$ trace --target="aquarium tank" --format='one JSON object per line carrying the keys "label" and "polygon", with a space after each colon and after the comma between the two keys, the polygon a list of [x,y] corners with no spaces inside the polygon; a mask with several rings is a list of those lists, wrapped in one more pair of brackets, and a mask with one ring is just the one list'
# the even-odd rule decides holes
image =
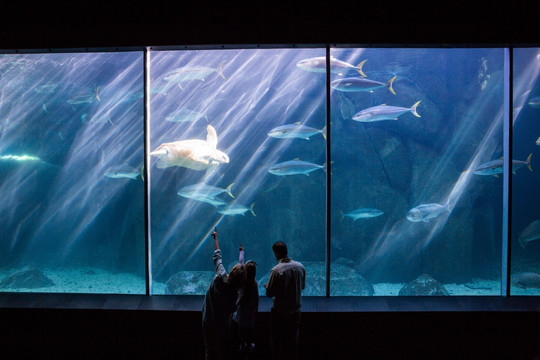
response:
{"label": "aquarium tank", "polygon": [[540,194],[535,190],[539,180],[538,169],[538,146],[540,146],[540,125],[538,121],[540,114],[540,84],[539,80],[540,66],[540,50],[536,48],[519,48],[513,50],[513,152],[512,171],[511,262],[511,294],[518,295],[540,295],[540,241],[540,209],[538,205],[540,200]]}
{"label": "aquarium tank", "polygon": [[504,265],[512,271],[511,294],[540,295],[540,272],[535,240],[540,237],[540,220],[534,187],[535,148],[540,144],[534,118],[540,107],[540,91],[535,90],[538,74],[539,49],[513,49],[513,125],[510,264],[505,257],[503,156],[505,145],[504,125],[510,111],[505,105],[505,50],[501,48],[268,47],[176,48],[129,51],[15,54],[0,54],[0,222],[4,231],[0,242],[0,292],[113,293],[159,295],[204,295],[214,275],[212,231],[217,229],[225,267],[229,270],[239,259],[239,247],[245,249],[245,260],[256,261],[260,296],[276,261],[271,248],[276,240],[287,243],[290,257],[304,264],[307,275],[304,296],[506,295]]}

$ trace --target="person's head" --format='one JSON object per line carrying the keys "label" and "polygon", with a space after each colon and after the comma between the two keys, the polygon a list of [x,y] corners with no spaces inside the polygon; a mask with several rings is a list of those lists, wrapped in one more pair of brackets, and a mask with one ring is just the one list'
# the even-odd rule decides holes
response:
{"label": "person's head", "polygon": [[231,284],[233,287],[237,288],[241,288],[243,285],[246,279],[246,270],[245,266],[239,263],[237,263],[237,264],[233,266],[228,275],[227,279],[227,283]]}
{"label": "person's head", "polygon": [[285,243],[281,241],[278,241],[273,244],[272,249],[276,258],[279,262],[280,259],[286,258],[288,254],[287,247]]}
{"label": "person's head", "polygon": [[246,283],[254,282],[256,278],[256,265],[257,265],[254,261],[250,260],[248,261],[247,261],[245,265],[246,273]]}

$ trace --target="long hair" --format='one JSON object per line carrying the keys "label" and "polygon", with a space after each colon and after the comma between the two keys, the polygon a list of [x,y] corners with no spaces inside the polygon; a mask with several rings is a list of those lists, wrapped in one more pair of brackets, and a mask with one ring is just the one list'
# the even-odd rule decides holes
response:
{"label": "long hair", "polygon": [[246,278],[246,270],[245,266],[239,263],[236,263],[232,268],[229,273],[227,278],[227,282],[236,288],[240,288],[244,285]]}

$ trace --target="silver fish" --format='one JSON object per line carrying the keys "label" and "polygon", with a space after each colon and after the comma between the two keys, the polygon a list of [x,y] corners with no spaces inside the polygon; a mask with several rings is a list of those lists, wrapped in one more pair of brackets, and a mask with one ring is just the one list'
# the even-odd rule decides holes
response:
{"label": "silver fish", "polygon": [[[481,175],[492,175],[497,177],[497,174],[503,173],[503,159],[496,159],[498,160],[493,160],[480,165],[475,169],[473,170],[474,174]],[[517,169],[527,164],[528,169],[532,172],[531,159],[532,153],[528,156],[526,161],[512,160],[512,173],[516,173]]]}
{"label": "silver fish", "polygon": [[389,81],[385,83],[360,77],[353,77],[337,79],[331,82],[331,88],[335,89],[339,91],[348,92],[373,92],[373,90],[384,87],[387,87],[391,93],[396,94],[392,86],[393,83],[397,76],[393,76]]}
{"label": "silver fish", "polygon": [[165,75],[164,80],[176,84],[183,90],[183,89],[180,83],[187,80],[198,80],[203,81],[210,75],[215,72],[224,79],[226,79],[223,73],[223,65],[226,61],[222,61],[216,69],[208,67],[200,66],[186,66],[178,68],[172,71]]}
{"label": "silver fish", "polygon": [[222,188],[202,183],[196,184],[187,186],[182,188],[178,191],[178,195],[188,198],[205,197],[214,198],[218,195],[225,192],[231,197],[234,198],[234,196],[231,191],[232,187],[233,187],[234,183],[232,183],[228,186],[226,188]]}
{"label": "silver fish", "polygon": [[101,101],[101,99],[99,95],[99,91],[100,87],[99,86],[90,91],[88,91],[76,94],[67,100],[65,101],[69,104],[73,105],[88,104],[92,103],[96,100]]}
{"label": "silver fish", "polygon": [[116,179],[128,178],[129,179],[135,180],[141,175],[140,171],[137,170],[133,168],[126,166],[116,166],[108,169],[104,174],[105,177]]}
{"label": "silver fish", "polygon": [[370,218],[379,216],[385,213],[381,210],[373,208],[360,208],[351,211],[347,213],[342,213],[341,221],[344,217],[348,217],[353,219],[354,220],[365,218]]}
{"label": "silver fish", "polygon": [[319,130],[311,127],[300,124],[288,124],[286,125],[280,126],[273,129],[268,132],[268,136],[276,138],[299,138],[309,140],[309,137],[320,133],[326,140],[326,126]]}
{"label": "silver fish", "polygon": [[520,246],[525,249],[526,245],[530,242],[534,240],[540,239],[540,220],[536,220],[531,223],[524,228],[520,233],[518,239]]}
{"label": "silver fish", "polygon": [[380,105],[362,110],[354,115],[352,118],[353,120],[363,122],[372,122],[384,120],[397,120],[398,117],[408,112],[410,112],[417,117],[420,117],[416,110],[417,106],[419,105],[420,101],[418,101],[410,108],[392,106],[384,105]]}
{"label": "silver fish", "polygon": [[[316,57],[312,58],[304,59],[300,61],[295,65],[302,70],[318,73],[326,73],[326,57],[324,56],[322,57]],[[363,65],[367,60],[362,61],[361,63],[356,66],[337,59],[331,55],[330,60],[330,69],[331,73],[336,73],[341,75],[351,70],[356,70],[361,76],[366,77],[362,70]]]}
{"label": "silver fish", "polygon": [[512,275],[511,280],[512,284],[516,286],[524,289],[529,288],[540,288],[540,274],[535,273],[531,272],[526,272],[522,273],[519,273]]}
{"label": "silver fish", "polygon": [[247,211],[251,212],[253,216],[256,216],[253,209],[254,205],[254,202],[249,208],[243,205],[237,204],[232,204],[225,207],[217,211],[220,213],[224,215],[242,215],[244,216]]}
{"label": "silver fish", "polygon": [[319,165],[299,160],[293,160],[280,163],[276,164],[270,167],[268,171],[272,174],[280,176],[302,174],[307,175],[311,172],[320,169],[326,169],[326,165]]}
{"label": "silver fish", "polygon": [[536,97],[535,97],[529,100],[528,105],[529,105],[534,108],[539,109],[540,109],[540,96]]}
{"label": "silver fish", "polygon": [[446,211],[450,212],[450,209],[447,203],[443,205],[435,203],[430,203],[428,204],[423,204],[415,207],[409,210],[406,217],[408,221],[415,222],[421,222],[419,221],[427,222],[431,219],[437,217]]}
{"label": "silver fish", "polygon": [[194,200],[207,203],[217,207],[222,206],[226,206],[227,204],[226,202],[219,198],[206,195],[203,193],[196,193],[188,194],[188,196],[186,196],[178,192],[178,195]]}

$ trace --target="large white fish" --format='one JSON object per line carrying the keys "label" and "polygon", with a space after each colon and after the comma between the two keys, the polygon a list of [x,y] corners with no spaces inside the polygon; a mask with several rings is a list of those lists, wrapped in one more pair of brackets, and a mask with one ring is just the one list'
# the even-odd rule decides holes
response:
{"label": "large white fish", "polygon": [[326,138],[326,126],[319,130],[311,127],[297,123],[295,124],[289,124],[280,126],[273,129],[268,132],[268,136],[276,138],[299,138],[309,140],[311,136],[321,133],[325,140]]}
{"label": "large white fish", "polygon": [[418,222],[422,221],[425,222],[429,222],[430,219],[435,218],[439,216],[446,211],[450,212],[451,211],[449,207],[448,203],[443,205],[435,203],[430,203],[428,204],[423,204],[415,207],[409,210],[406,217],[408,221],[414,222]]}
{"label": "large white fish", "polygon": [[228,204],[223,200],[221,199],[216,197],[210,196],[204,193],[184,193],[180,191],[177,194],[183,197],[198,201],[207,203],[212,205],[216,207],[222,206],[226,206]]}
{"label": "large white fish", "polygon": [[348,217],[354,220],[355,220],[363,218],[370,218],[379,216],[385,213],[381,210],[373,208],[360,208],[351,211],[342,215],[341,219],[342,221],[344,217]]}
{"label": "large white fish", "polygon": [[[362,70],[362,67],[367,60],[362,61],[361,63],[356,66],[353,65],[335,58],[336,57],[330,56],[330,69],[331,73],[336,73],[342,75],[351,70],[357,71],[361,76],[366,77]],[[307,71],[319,73],[326,73],[326,57],[325,56],[321,57],[317,57],[300,60],[296,65],[300,69]]]}
{"label": "large white fish", "polygon": [[220,164],[225,163],[229,163],[229,157],[223,152],[217,149],[217,144],[218,140],[216,131],[211,125],[207,125],[207,141],[195,139],[184,140],[168,143],[163,143],[150,153],[150,155],[159,157],[156,167],[161,168],[165,168],[175,166],[188,168],[199,171],[202,170],[207,170],[207,177]]}
{"label": "large white fish", "polygon": [[220,213],[224,215],[242,215],[244,216],[247,211],[251,212],[253,216],[256,216],[253,209],[254,205],[254,202],[249,208],[243,205],[234,203],[223,208],[217,211]]}
{"label": "large white fish", "polygon": [[304,161],[298,160],[293,160],[280,163],[276,164],[270,167],[268,171],[272,174],[280,176],[293,175],[302,174],[310,176],[309,175],[310,172],[320,169],[326,170],[326,165],[319,165]]}
{"label": "large white fish", "polygon": [[417,117],[420,117],[416,110],[417,106],[419,105],[420,101],[418,101],[410,108],[392,106],[384,105],[380,105],[362,110],[354,115],[352,118],[353,120],[363,122],[372,122],[384,120],[397,120],[399,116],[400,116],[408,112],[410,112]]}

